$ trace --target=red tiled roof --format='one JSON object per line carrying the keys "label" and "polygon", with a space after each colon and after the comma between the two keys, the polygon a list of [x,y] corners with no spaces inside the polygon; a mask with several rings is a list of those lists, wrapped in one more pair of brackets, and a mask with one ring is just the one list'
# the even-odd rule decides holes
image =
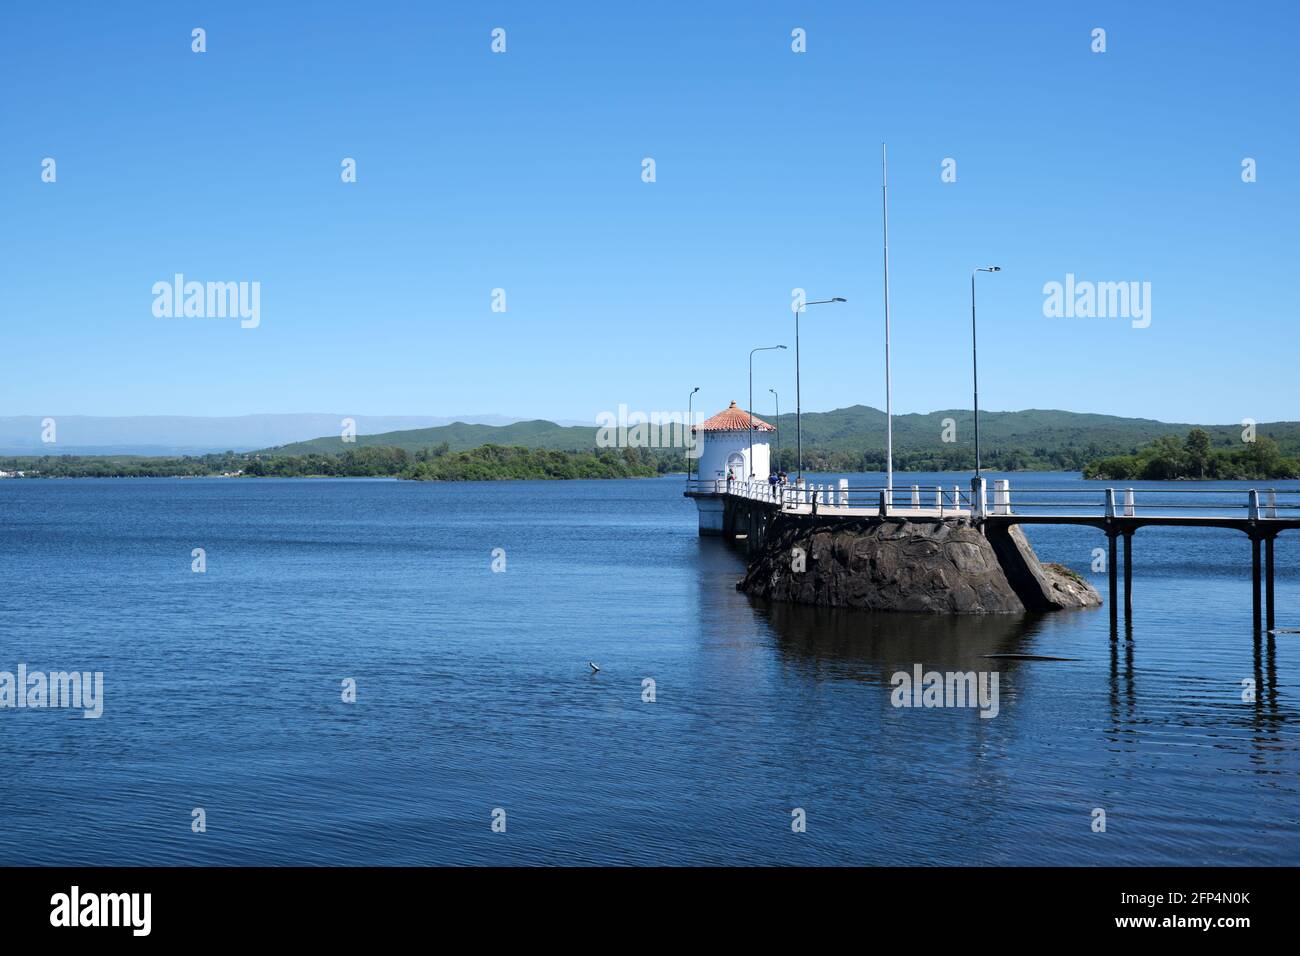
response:
{"label": "red tiled roof", "polygon": [[[711,417],[696,428],[701,431],[746,431],[751,427],[750,422],[751,416],[737,406],[737,403],[733,400],[727,409]],[[776,427],[753,415],[752,420],[752,426],[755,431],[775,431]]]}

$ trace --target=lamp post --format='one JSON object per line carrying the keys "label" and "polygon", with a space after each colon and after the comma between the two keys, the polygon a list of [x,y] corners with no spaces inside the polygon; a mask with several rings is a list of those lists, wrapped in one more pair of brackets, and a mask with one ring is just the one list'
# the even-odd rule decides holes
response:
{"label": "lamp post", "polygon": [[750,477],[754,475],[753,448],[754,417],[752,411],[753,402],[752,389],[752,366],[754,353],[758,351],[775,350],[786,350],[786,345],[778,345],[769,347],[760,347],[751,350],[749,354],[749,399],[748,412],[749,454],[748,464]]}
{"label": "lamp post", "polygon": [[888,223],[887,160],[886,144],[882,142],[882,214],[883,236],[883,277],[885,344],[884,354],[885,366],[886,410],[886,509],[892,505],[893,489],[892,424],[891,345],[889,274]]}
{"label": "lamp post", "polygon": [[996,266],[973,268],[971,275],[971,304],[972,338],[973,391],[974,397],[974,431],[976,466],[975,478],[979,478],[981,474],[981,463],[979,433],[978,376],[976,326],[976,291],[975,278],[977,272],[986,272],[993,273],[1000,272],[1001,268]]}
{"label": "lamp post", "polygon": [[769,387],[769,391],[774,395],[775,405],[776,444],[777,458],[777,470],[780,471],[780,449],[779,426],[779,395],[776,389]]}
{"label": "lamp post", "polygon": [[[692,411],[693,395],[701,389],[697,385],[688,395],[688,408],[687,429],[693,431],[694,427]],[[687,454],[688,474],[688,485],[690,481],[692,471],[690,449],[689,445],[686,449]]]}
{"label": "lamp post", "polygon": [[[798,309],[796,313],[796,420],[798,476],[802,479],[801,414],[800,362],[799,357],[799,316],[803,309]],[[834,297],[826,300],[816,300],[804,303],[804,307],[810,305],[847,302],[844,297]]]}

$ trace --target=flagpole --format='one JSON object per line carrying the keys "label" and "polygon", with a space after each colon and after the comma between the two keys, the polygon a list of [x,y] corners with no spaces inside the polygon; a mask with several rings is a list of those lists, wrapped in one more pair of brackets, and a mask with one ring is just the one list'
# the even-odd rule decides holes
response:
{"label": "flagpole", "polygon": [[889,285],[888,216],[887,181],[887,159],[886,146],[882,142],[882,197],[884,240],[884,308],[885,330],[885,372],[887,427],[887,502],[892,507],[893,475],[892,442],[892,395],[890,365],[890,310]]}

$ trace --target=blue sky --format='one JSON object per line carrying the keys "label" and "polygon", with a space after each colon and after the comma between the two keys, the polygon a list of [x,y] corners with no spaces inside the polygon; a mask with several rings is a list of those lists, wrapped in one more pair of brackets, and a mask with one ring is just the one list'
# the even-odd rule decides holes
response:
{"label": "blue sky", "polygon": [[[792,288],[850,301],[809,310],[802,324],[804,409],[884,404],[879,143],[889,141],[895,410],[969,407],[969,269],[994,262],[1005,271],[980,278],[981,405],[988,410],[1050,407],[1205,423],[1300,418],[1295,382],[1300,343],[1293,272],[1299,235],[1294,3],[652,3],[315,3],[307,7],[260,3],[54,4],[14,6],[0,35],[0,255],[3,266],[0,414],[488,413],[588,420],[621,404],[647,411],[682,409],[693,385],[699,410],[745,400],[748,349],[785,342],[791,351],[755,357],[760,413],[777,387],[785,411],[794,403]],[[261,323],[153,316],[151,286],[180,272],[190,280],[261,282]],[[1044,318],[1043,284],[1065,278],[1151,282],[1151,326],[1114,318]],[[358,183],[340,182],[342,158],[357,159]],[[190,51],[192,27],[207,29],[207,53]],[[506,29],[507,53],[490,52],[492,28]],[[1257,160],[1258,182],[1241,182],[1242,158]],[[56,158],[57,182],[41,183],[41,160]],[[507,313],[490,311],[492,289],[506,289]],[[807,53],[791,52],[793,28],[807,30]],[[956,159],[957,182],[941,183],[941,162]],[[1106,53],[1090,51],[1094,27],[1106,29]],[[655,159],[657,182],[641,181],[642,158]]]}

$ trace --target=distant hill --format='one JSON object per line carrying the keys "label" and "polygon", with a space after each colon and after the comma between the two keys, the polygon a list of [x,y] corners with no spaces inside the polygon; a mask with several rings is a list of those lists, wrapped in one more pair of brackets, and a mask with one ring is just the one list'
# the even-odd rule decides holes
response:
{"label": "distant hill", "polygon": [[[1166,434],[1184,437],[1194,424],[1052,410],[1032,409],[1012,412],[981,412],[981,445],[986,464],[1007,468],[1053,467],[1078,469],[1087,461],[1108,455],[1127,454]],[[596,426],[564,426],[542,419],[497,426],[459,422],[442,426],[358,436],[353,444],[332,436],[262,450],[266,454],[333,454],[368,446],[397,447],[412,453],[446,444],[451,451],[462,451],[488,444],[571,451],[595,448]],[[886,437],[886,413],[870,406],[858,405],[826,412],[803,414],[802,428],[805,460],[839,466],[860,459],[868,467],[883,453]],[[966,458],[973,460],[973,416],[970,410],[956,409],[894,416],[894,444],[896,460],[908,460],[913,467],[961,467]],[[1275,439],[1284,455],[1300,455],[1300,422],[1258,423],[1257,432]],[[1235,425],[1202,425],[1218,448],[1240,447],[1242,426]],[[777,420],[783,452],[791,454],[795,444],[795,416],[788,412]],[[947,418],[955,424],[955,442],[943,442]],[[755,412],[770,422],[775,418]]]}
{"label": "distant hill", "polygon": [[[685,472],[688,463],[682,449],[595,449],[598,428],[536,420],[497,425],[457,422],[438,426],[361,435],[347,444],[334,435],[251,451],[227,451],[195,457],[74,456],[64,444],[43,447],[43,455],[9,457],[0,452],[0,471],[36,477],[147,477],[244,474],[256,476],[419,477],[437,480],[539,477],[611,477]],[[1258,423],[1256,444],[1243,444],[1241,425],[1202,426],[1050,410],[982,413],[982,465],[989,471],[1065,470],[1152,477],[1283,476],[1300,473],[1300,422]],[[885,469],[885,415],[867,405],[804,415],[803,461],[806,473],[880,472]],[[896,471],[967,471],[974,465],[972,414],[964,409],[896,416],[894,460]],[[796,465],[794,415],[780,416],[778,465],[790,472]],[[1202,427],[1211,440],[1188,441],[1189,431]]]}
{"label": "distant hill", "polygon": [[340,453],[361,447],[379,446],[400,448],[411,452],[434,447],[446,443],[451,451],[463,451],[489,444],[536,449],[571,451],[591,450],[595,447],[596,427],[564,426],[545,420],[532,420],[497,426],[459,422],[440,426],[367,435],[357,435],[354,442],[344,442],[340,436],[323,437],[262,450],[266,453],[291,455]]}
{"label": "distant hill", "polygon": [[[197,455],[229,451],[249,451],[277,444],[302,441],[333,432],[340,434],[344,417],[354,418],[359,433],[371,434],[449,424],[459,419],[453,417],[428,415],[384,416],[324,413],[293,413],[216,417],[194,416],[88,416],[84,415],[14,416],[0,417],[0,455]],[[520,420],[516,417],[483,415],[461,417],[480,424],[503,425]],[[45,417],[54,418],[57,442],[47,444],[42,441]]]}
{"label": "distant hill", "polygon": [[[1056,410],[1032,409],[1012,412],[980,411],[981,445],[990,449],[1002,444],[1022,446],[1040,445],[1046,448],[1095,444],[1127,450],[1165,435],[1183,436],[1196,426],[1208,431],[1217,445],[1241,444],[1241,425],[1201,425]],[[805,445],[811,443],[828,451],[857,451],[863,446],[884,445],[886,433],[886,413],[870,406],[857,405],[824,413],[803,414],[802,430]],[[956,424],[957,444],[973,443],[973,412],[967,409],[952,409],[894,416],[894,444],[896,450],[941,449],[944,420],[951,418]],[[1300,451],[1300,422],[1257,423],[1257,431]],[[795,432],[795,415],[783,414],[778,422],[786,440]]]}

